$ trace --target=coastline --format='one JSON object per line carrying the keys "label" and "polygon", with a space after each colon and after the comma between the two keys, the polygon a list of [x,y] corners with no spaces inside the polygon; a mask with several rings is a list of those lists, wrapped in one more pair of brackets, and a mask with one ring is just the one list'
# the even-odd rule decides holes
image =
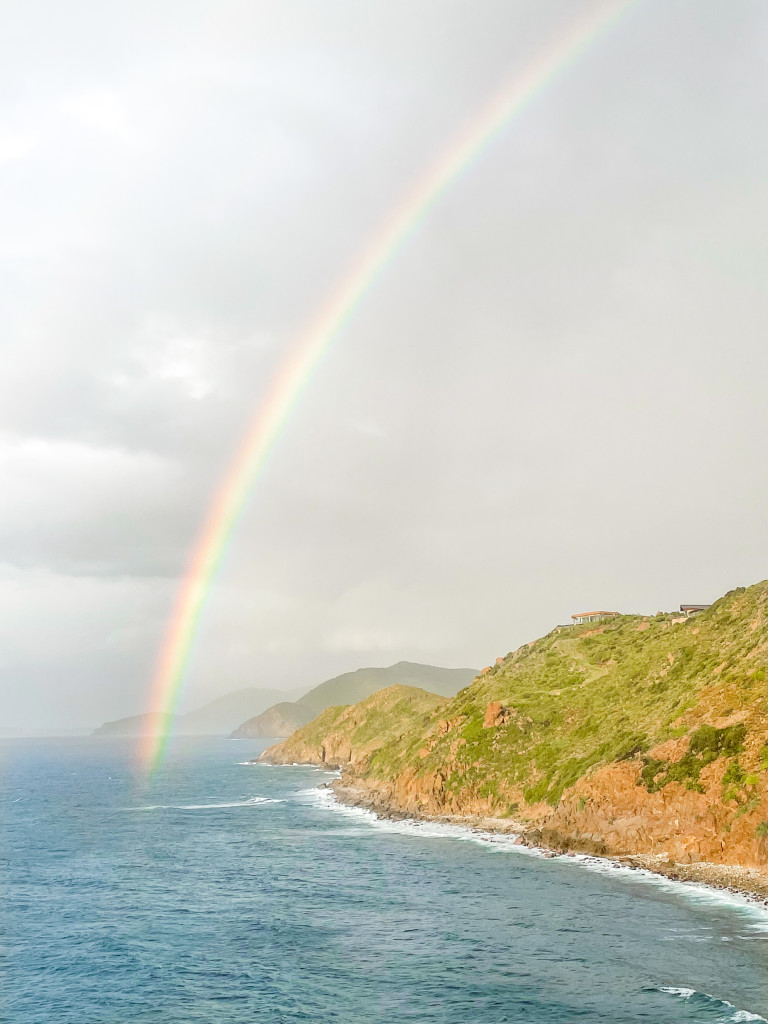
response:
{"label": "coastline", "polygon": [[483,833],[509,836],[515,844],[537,851],[548,857],[585,857],[619,868],[649,872],[675,882],[696,884],[742,897],[768,911],[768,872],[736,865],[717,864],[705,861],[683,864],[671,860],[667,854],[636,854],[600,853],[581,848],[560,835],[557,846],[545,843],[539,829],[511,819],[474,815],[428,814],[410,810],[406,811],[367,788],[361,787],[341,777],[326,785],[340,804],[365,810],[384,820],[420,821],[456,826]]}

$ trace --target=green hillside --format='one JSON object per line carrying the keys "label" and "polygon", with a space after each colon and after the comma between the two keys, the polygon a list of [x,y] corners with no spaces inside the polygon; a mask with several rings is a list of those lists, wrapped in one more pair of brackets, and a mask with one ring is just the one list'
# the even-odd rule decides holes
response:
{"label": "green hillside", "polygon": [[[768,582],[730,592],[706,611],[683,621],[671,613],[652,617],[624,616],[597,624],[560,628],[512,653],[441,707],[438,721],[425,731],[416,722],[403,741],[387,743],[370,758],[364,773],[392,779],[409,766],[419,777],[441,771],[446,792],[472,789],[479,797],[491,796],[501,809],[521,802],[557,805],[564,790],[595,766],[632,759],[641,763],[650,788],[676,779],[694,787],[706,761],[738,755],[758,769],[768,724],[766,669],[768,665]],[[647,754],[655,745],[688,735],[695,738],[687,767],[676,770]],[[732,732],[700,731],[700,725],[730,718],[739,719]],[[486,716],[490,702],[498,702],[497,724],[489,727]]]}
{"label": "green hillside", "polygon": [[350,706],[334,706],[326,709],[312,722],[297,730],[287,739],[266,751],[260,759],[272,763],[313,763],[337,766],[348,763],[353,757],[358,759],[369,756],[382,746],[400,741],[406,731],[420,725],[425,728],[431,721],[432,715],[448,699],[418,688],[396,685],[378,691],[363,701]]}
{"label": "green hillside", "polygon": [[283,702],[245,722],[233,733],[234,737],[286,736],[313,719],[329,707],[356,703],[384,688],[394,685],[422,688],[439,695],[452,696],[475,676],[476,670],[467,668],[452,669],[401,661],[394,665],[382,668],[362,668],[325,681],[312,689],[296,702]]}
{"label": "green hillside", "polygon": [[[342,798],[386,814],[445,816],[520,832],[529,843],[601,854],[636,857],[635,863],[668,872],[690,864],[691,877],[713,880],[698,864],[758,873],[760,880],[738,876],[736,884],[768,892],[768,755],[768,582],[729,592],[709,609],[687,619],[675,614],[622,616],[597,623],[562,627],[504,657],[450,699],[433,696],[416,705],[366,702],[330,710],[263,755],[264,760],[291,760],[342,765],[345,772],[335,786]],[[733,875],[717,875],[718,884],[735,884]]]}
{"label": "green hillside", "polygon": [[308,692],[297,703],[305,708],[322,710],[329,706],[354,703],[387,686],[396,685],[422,688],[439,695],[452,696],[476,675],[476,669],[451,669],[402,661],[386,668],[363,668],[338,676],[319,685]]}

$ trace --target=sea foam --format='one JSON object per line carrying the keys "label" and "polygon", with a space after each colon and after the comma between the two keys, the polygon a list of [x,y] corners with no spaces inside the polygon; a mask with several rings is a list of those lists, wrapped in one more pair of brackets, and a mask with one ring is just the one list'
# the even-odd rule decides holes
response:
{"label": "sea foam", "polygon": [[133,811],[178,810],[199,810],[244,807],[251,807],[282,803],[283,800],[256,796],[242,801],[237,801],[214,803],[178,805],[148,805],[126,808],[126,810]]}
{"label": "sea foam", "polygon": [[768,1024],[766,1018],[746,1010],[740,1009],[730,1002],[696,990],[692,988],[669,986],[663,986],[653,990],[674,996],[689,1004],[710,1010],[720,1011],[717,1021],[721,1024],[730,1024],[730,1022],[762,1022]]}
{"label": "sea foam", "polygon": [[606,859],[575,853],[556,855],[543,849],[522,844],[516,834],[500,834],[466,826],[426,820],[381,818],[373,811],[342,803],[328,786],[298,791],[295,796],[303,802],[356,819],[363,825],[394,833],[429,838],[437,838],[467,841],[480,845],[492,852],[509,853],[527,857],[553,859],[578,865],[594,872],[608,875],[622,881],[647,884],[710,905],[719,905],[738,910],[748,918],[746,925],[753,937],[758,933],[768,933],[768,907],[763,903],[747,895],[698,883],[671,879],[649,870],[622,865]]}
{"label": "sea foam", "polygon": [[280,768],[293,767],[308,768],[315,772],[322,772],[338,776],[338,770],[319,766],[312,763],[302,762],[294,762],[283,764],[275,764],[268,762],[262,762],[252,758],[251,760],[236,762],[237,766],[244,766],[264,768]]}

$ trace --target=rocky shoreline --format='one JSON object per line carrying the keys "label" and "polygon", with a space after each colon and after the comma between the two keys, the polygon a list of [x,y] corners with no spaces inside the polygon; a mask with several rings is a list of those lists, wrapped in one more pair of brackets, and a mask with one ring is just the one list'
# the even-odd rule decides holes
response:
{"label": "rocky shoreline", "polygon": [[704,861],[683,864],[673,861],[667,853],[626,855],[602,852],[594,841],[574,842],[570,837],[557,833],[544,835],[541,829],[511,819],[477,815],[421,813],[410,808],[406,810],[367,787],[362,787],[343,777],[328,784],[340,803],[368,810],[380,818],[394,820],[418,820],[459,826],[483,832],[510,835],[521,845],[540,850],[550,856],[572,856],[579,854],[597,858],[618,867],[649,871],[674,881],[701,884],[744,897],[768,909],[768,872],[749,867],[713,863]]}

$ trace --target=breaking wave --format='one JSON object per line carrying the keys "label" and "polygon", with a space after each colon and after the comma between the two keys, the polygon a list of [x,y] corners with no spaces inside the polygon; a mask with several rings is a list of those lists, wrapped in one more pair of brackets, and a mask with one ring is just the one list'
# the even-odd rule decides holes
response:
{"label": "breaking wave", "polygon": [[283,800],[256,796],[242,801],[237,801],[201,804],[171,805],[148,805],[126,808],[126,810],[133,811],[178,810],[197,810],[260,806],[262,805],[283,803]]}
{"label": "breaking wave", "polygon": [[466,826],[425,820],[380,818],[373,811],[341,803],[330,788],[322,786],[300,791],[295,795],[300,801],[356,819],[360,825],[399,834],[417,836],[423,838],[439,838],[473,842],[493,852],[506,852],[528,857],[564,860],[598,873],[606,874],[621,880],[647,884],[702,902],[730,907],[748,915],[750,932],[768,932],[768,907],[762,902],[747,895],[698,883],[674,880],[649,870],[626,866],[606,859],[580,854],[554,854],[550,851],[521,844],[517,835],[495,833]]}
{"label": "breaking wave", "polygon": [[705,1012],[716,1012],[718,1016],[712,1019],[721,1024],[730,1024],[730,1022],[762,1022],[768,1024],[766,1018],[746,1010],[739,1009],[733,1004],[726,1000],[722,1000],[710,995],[691,988],[667,986],[662,986],[651,990],[671,995],[685,1002],[694,1008],[699,1008]]}
{"label": "breaking wave", "polygon": [[319,766],[309,762],[294,762],[282,764],[275,764],[268,762],[262,762],[252,758],[251,760],[236,762],[237,765],[244,766],[256,766],[262,768],[277,768],[294,767],[309,768],[317,772],[332,773],[336,775],[339,774],[337,769]]}

